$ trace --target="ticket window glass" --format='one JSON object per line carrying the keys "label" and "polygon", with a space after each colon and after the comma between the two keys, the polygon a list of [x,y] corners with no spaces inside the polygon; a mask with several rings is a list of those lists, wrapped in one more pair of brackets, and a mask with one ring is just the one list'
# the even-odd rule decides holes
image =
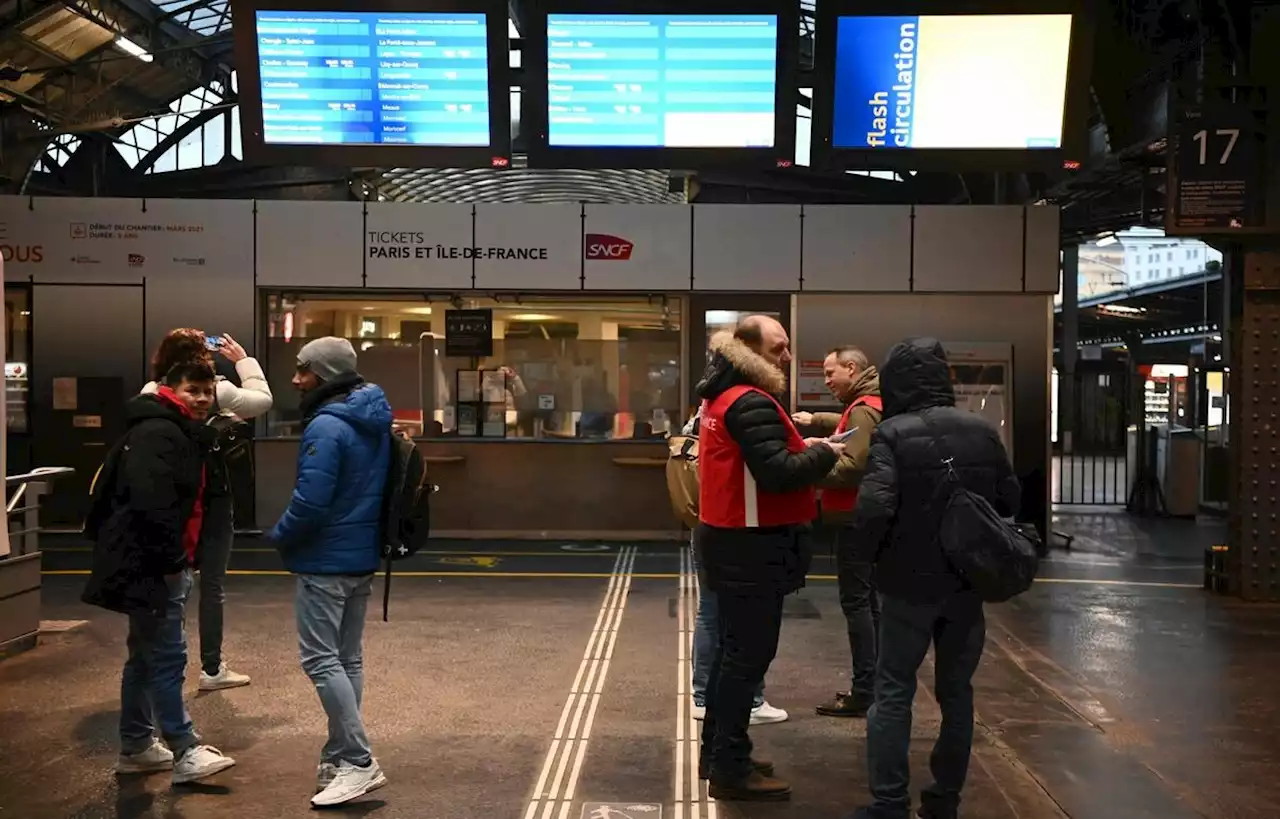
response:
{"label": "ticket window glass", "polygon": [[25,288],[5,287],[5,392],[7,429],[9,433],[24,434],[28,432],[28,396],[30,349],[30,291]]}
{"label": "ticket window glass", "polygon": [[[787,332],[791,334],[791,299],[790,295],[772,294],[698,294],[691,296],[688,310],[689,328],[685,378],[688,400],[683,413],[685,421],[692,416],[698,402],[695,391],[697,384],[704,374],[709,360],[709,347],[711,339],[717,332],[733,330],[741,319],[751,315],[764,315],[778,320]],[[791,348],[794,355],[796,348],[795,339],[791,338]],[[784,373],[790,376],[789,367],[783,367]]]}
{"label": "ticket window glass", "polygon": [[1200,502],[1208,511],[1227,512],[1230,481],[1229,468],[1229,441],[1230,437],[1229,404],[1229,388],[1230,372],[1225,369],[1213,369],[1196,371],[1200,398],[1200,408],[1198,429],[1202,444]]}
{"label": "ticket window glass", "polygon": [[[274,392],[280,397],[266,421],[267,435],[288,436],[301,434],[300,398],[290,385],[298,350],[310,339],[333,335],[348,338],[359,353],[361,374],[387,391],[397,425],[417,437],[531,440],[643,440],[666,436],[680,415],[682,301],[673,297],[494,298],[486,296],[416,296],[373,300],[366,297],[275,293],[266,295],[267,335],[266,370]],[[487,311],[492,354],[483,356],[451,355],[446,314],[453,309]]]}

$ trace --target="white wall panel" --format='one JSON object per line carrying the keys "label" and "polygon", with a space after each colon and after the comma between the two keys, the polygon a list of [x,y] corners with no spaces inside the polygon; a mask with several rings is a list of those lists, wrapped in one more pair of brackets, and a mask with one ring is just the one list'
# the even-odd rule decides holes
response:
{"label": "white wall panel", "polygon": [[926,292],[1021,292],[1023,263],[1023,208],[1019,206],[917,206],[915,210],[914,246],[914,290]]}
{"label": "white wall panel", "polygon": [[369,202],[367,205],[364,244],[366,284],[370,287],[469,289],[472,285],[472,260],[466,251],[472,244],[472,205]]}
{"label": "white wall panel", "polygon": [[693,285],[695,290],[744,291],[793,291],[799,289],[801,244],[800,205],[694,205],[694,234]]}
{"label": "white wall panel", "polygon": [[475,287],[483,289],[554,290],[581,289],[582,263],[582,206],[575,204],[524,205],[518,204],[486,204],[476,206],[475,237]]}
{"label": "white wall panel", "polygon": [[585,259],[585,287],[589,290],[625,290],[668,291],[689,289],[692,259],[692,227],[690,207],[670,204],[597,205],[588,203],[586,210],[584,249]]}
{"label": "white wall panel", "polygon": [[253,353],[255,302],[253,276],[253,202],[245,200],[147,200],[147,218],[168,226],[189,225],[200,229],[186,235],[176,234],[164,239],[170,250],[164,256],[149,255],[145,263],[146,344],[152,350],[169,330],[176,327],[198,327],[216,335],[229,334]]}
{"label": "white wall panel", "polygon": [[257,200],[257,283],[264,286],[329,287],[360,287],[363,283],[363,202],[314,202],[271,200]]}
{"label": "white wall panel", "polygon": [[910,282],[911,260],[911,205],[811,205],[804,207],[803,240],[803,288],[807,291],[908,291]]}
{"label": "white wall panel", "polygon": [[1026,207],[1025,285],[1027,292],[1057,293],[1060,285],[1060,209],[1056,206],[1043,205]]}

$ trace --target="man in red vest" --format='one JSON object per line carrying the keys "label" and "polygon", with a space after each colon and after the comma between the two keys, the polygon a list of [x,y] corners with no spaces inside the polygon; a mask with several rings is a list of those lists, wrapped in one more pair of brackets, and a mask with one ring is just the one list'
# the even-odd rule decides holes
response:
{"label": "man in red vest", "polygon": [[712,360],[695,393],[702,399],[699,459],[699,524],[694,535],[703,584],[718,596],[719,641],[714,650],[708,682],[699,775],[710,780],[709,796],[718,800],[786,800],[791,786],[772,776],[773,765],[753,757],[748,728],[753,700],[777,651],[784,596],[803,587],[810,560],[810,526],[816,515],[816,484],[830,472],[844,446],[823,439],[803,439],[782,403],[788,384],[782,367],[791,361],[789,339],[782,325],[768,316],[748,316],[731,332],[717,334],[711,341]]}
{"label": "man in red vest", "polygon": [[842,346],[831,350],[824,362],[825,384],[832,394],[847,407],[842,414],[800,412],[793,416],[798,425],[822,436],[854,431],[845,441],[846,449],[831,472],[821,484],[821,503],[824,521],[836,527],[836,550],[840,601],[846,620],[853,666],[850,689],[817,706],[817,714],[835,717],[864,717],[873,702],[879,616],[879,602],[873,586],[871,564],[852,560],[853,551],[847,528],[857,501],[858,489],[867,464],[872,433],[882,416],[879,375],[862,350],[853,346]]}

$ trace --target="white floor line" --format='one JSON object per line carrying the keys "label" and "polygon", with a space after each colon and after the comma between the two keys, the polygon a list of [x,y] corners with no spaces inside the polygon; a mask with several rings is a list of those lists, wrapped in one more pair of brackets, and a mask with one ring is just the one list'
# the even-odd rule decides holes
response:
{"label": "white floor line", "polygon": [[692,659],[699,593],[697,579],[693,567],[691,549],[682,549],[677,604],[677,699],[675,735],[675,767],[673,787],[674,816],[678,819],[717,819],[716,806],[706,793],[706,784],[697,777],[700,751],[701,724],[693,715]]}
{"label": "white floor line", "polygon": [[600,609],[552,737],[550,745],[523,819],[567,819],[572,805],[621,622],[629,594],[637,551],[636,547],[628,546],[619,551]]}

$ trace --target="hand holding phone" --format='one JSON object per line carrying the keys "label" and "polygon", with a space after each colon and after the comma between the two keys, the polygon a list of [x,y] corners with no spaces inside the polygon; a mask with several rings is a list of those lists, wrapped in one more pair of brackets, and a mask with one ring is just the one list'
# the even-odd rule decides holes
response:
{"label": "hand holding phone", "polygon": [[857,426],[848,430],[829,436],[827,440],[837,443],[845,443],[852,435],[858,431]]}

